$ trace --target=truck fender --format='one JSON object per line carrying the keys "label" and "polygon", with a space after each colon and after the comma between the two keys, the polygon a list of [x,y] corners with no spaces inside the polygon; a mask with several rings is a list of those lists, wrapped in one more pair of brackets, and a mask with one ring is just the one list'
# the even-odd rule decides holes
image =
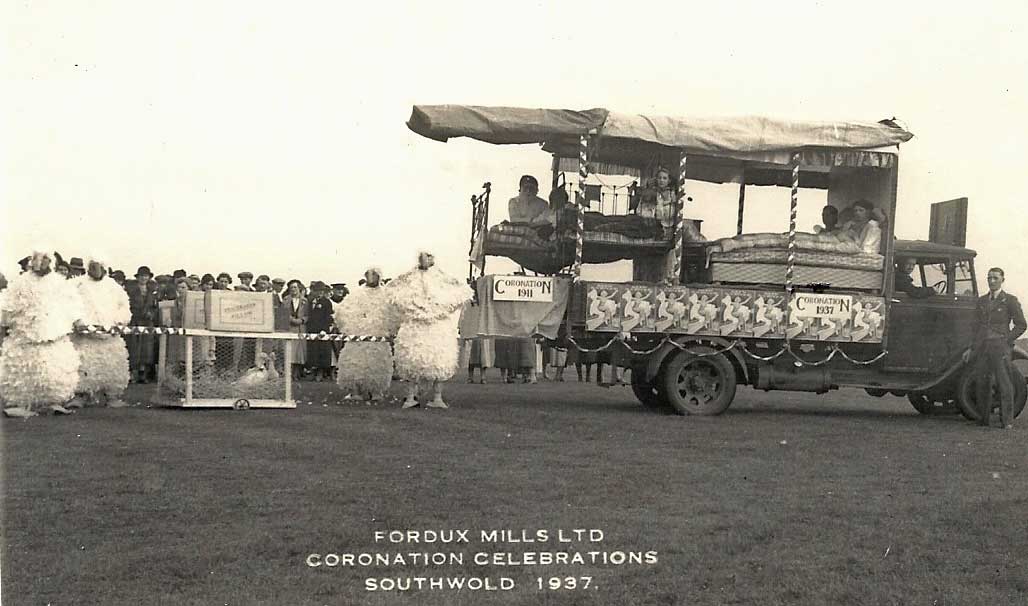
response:
{"label": "truck fender", "polygon": [[[671,343],[665,343],[657,351],[650,355],[647,361],[646,376],[647,382],[652,382],[658,374],[665,359],[672,353],[678,351],[677,347]],[[711,346],[718,350],[726,349],[731,346],[731,342],[720,337],[682,336],[671,339],[680,345],[693,344],[699,344]],[[740,383],[748,384],[749,380],[747,368],[743,355],[732,347],[727,353],[740,378]]]}

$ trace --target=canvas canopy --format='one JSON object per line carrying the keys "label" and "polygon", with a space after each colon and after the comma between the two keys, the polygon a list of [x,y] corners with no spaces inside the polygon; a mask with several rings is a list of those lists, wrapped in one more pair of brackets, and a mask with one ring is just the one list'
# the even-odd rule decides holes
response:
{"label": "canvas canopy", "polygon": [[[605,149],[613,149],[612,138],[631,156],[633,147],[650,148],[656,146],[707,156],[773,162],[784,153],[805,149],[848,151],[872,150],[907,142],[913,135],[891,121],[871,122],[825,122],[781,120],[763,117],[713,118],[688,118],[623,114],[600,108],[585,110],[543,109],[451,105],[415,106],[407,127],[425,137],[441,141],[456,137],[467,137],[494,144],[517,144],[538,143],[558,155],[568,156],[575,149],[580,136],[594,131],[600,141],[606,140]],[[610,160],[620,159],[608,154]]]}

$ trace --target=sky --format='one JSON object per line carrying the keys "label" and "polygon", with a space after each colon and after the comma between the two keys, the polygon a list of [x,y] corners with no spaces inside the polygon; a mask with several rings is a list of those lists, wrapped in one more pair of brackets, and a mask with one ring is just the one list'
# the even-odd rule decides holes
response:
{"label": "sky", "polygon": [[[599,106],[622,112],[700,116],[765,115],[789,119],[874,121],[897,116],[916,137],[901,148],[897,236],[926,239],[930,203],[965,196],[970,199],[968,246],[979,251],[979,271],[995,264],[1007,268],[1007,290],[1028,297],[1028,239],[1023,184],[1028,134],[1028,35],[1023,2],[934,3],[928,7],[896,2],[736,2],[526,3],[379,1],[353,9],[340,2],[97,1],[86,3],[8,2],[0,14],[5,31],[0,162],[0,272],[16,274],[15,261],[40,245],[69,256],[100,254],[130,275],[142,263],[161,273],[183,268],[192,273],[252,271],[287,278],[355,283],[367,265],[379,265],[392,276],[413,266],[418,248],[431,249],[445,272],[466,276],[470,198],[486,180],[494,183],[492,222],[502,220],[520,174],[529,173],[548,183],[549,157],[534,146],[501,147],[460,139],[444,144],[419,137],[404,126],[413,105],[446,103],[584,109]],[[788,228],[787,191],[748,198],[747,220],[778,232]],[[824,197],[801,195],[800,229],[814,224]],[[735,197],[727,196],[725,214],[735,217]]]}

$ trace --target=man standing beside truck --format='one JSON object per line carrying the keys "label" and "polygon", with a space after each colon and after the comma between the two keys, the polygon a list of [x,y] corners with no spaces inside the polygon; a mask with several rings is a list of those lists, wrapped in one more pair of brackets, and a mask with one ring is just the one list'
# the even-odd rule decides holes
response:
{"label": "man standing beside truck", "polygon": [[[991,382],[995,378],[1000,396],[1000,410],[1002,426],[1007,429],[1013,429],[1013,403],[1014,391],[1010,376],[1011,351],[1015,341],[1028,327],[1020,303],[1016,297],[1003,291],[1002,285],[1006,276],[1001,268],[995,267],[988,270],[987,279],[990,292],[978,299],[977,306],[977,323],[973,345],[975,357],[974,370],[976,389],[975,399],[980,415],[978,424],[989,427],[992,407]],[[964,362],[969,361],[972,352],[969,348],[964,354]]]}

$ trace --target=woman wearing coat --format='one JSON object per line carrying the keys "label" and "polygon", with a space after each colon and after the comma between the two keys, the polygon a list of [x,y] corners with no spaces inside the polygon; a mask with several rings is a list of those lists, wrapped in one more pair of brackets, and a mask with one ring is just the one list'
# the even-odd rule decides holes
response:
{"label": "woman wearing coat", "polygon": [[[291,280],[288,284],[288,294],[283,297],[281,311],[283,317],[288,319],[288,331],[298,334],[306,333],[306,325],[309,312],[309,306],[307,298],[303,295],[301,283],[297,280]],[[291,348],[292,360],[292,366],[291,371],[293,379],[300,379],[306,362],[306,341],[299,339],[287,341],[286,347]]]}

